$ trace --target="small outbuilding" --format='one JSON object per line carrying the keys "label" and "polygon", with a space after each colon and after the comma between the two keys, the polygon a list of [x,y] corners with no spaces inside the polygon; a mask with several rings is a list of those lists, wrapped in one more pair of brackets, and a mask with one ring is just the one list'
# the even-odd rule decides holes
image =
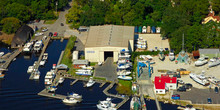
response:
{"label": "small outbuilding", "polygon": [[192,52],[194,59],[198,59],[200,56],[199,51],[192,51]]}
{"label": "small outbuilding", "polygon": [[209,58],[216,57],[220,57],[220,50],[218,49],[214,49],[208,48],[206,49],[199,49],[199,54],[204,56],[208,56]]}
{"label": "small outbuilding", "polygon": [[74,60],[73,63],[74,68],[81,68],[83,66],[88,66],[89,65],[89,61],[87,60]]}
{"label": "small outbuilding", "polygon": [[23,45],[30,39],[31,39],[32,35],[33,37],[34,32],[32,28],[27,25],[23,25],[23,26],[19,28],[15,34],[15,37],[14,35],[11,45],[12,49],[13,48],[19,47]]}

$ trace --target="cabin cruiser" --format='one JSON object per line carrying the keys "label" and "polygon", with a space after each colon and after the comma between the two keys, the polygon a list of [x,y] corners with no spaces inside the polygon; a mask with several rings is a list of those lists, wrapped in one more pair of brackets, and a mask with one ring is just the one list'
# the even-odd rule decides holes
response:
{"label": "cabin cruiser", "polygon": [[129,53],[121,53],[121,55],[120,53],[118,57],[121,58],[128,58],[132,55],[129,55]]}
{"label": "cabin cruiser", "polygon": [[34,69],[34,66],[29,66],[27,72],[28,73],[32,73]]}
{"label": "cabin cruiser", "polygon": [[170,51],[169,56],[170,61],[174,61],[175,60],[175,56],[173,52],[171,52]]}
{"label": "cabin cruiser", "polygon": [[32,51],[33,46],[33,42],[29,42],[25,44],[23,50],[23,52],[28,53]]}
{"label": "cabin cruiser", "polygon": [[209,82],[203,74],[197,75],[193,73],[191,73],[189,74],[190,78],[191,78],[196,82],[204,86],[210,85],[209,84]]}
{"label": "cabin cruiser", "polygon": [[141,109],[141,102],[139,98],[140,97],[134,96],[133,96],[130,103],[130,110],[134,110],[135,107],[137,110]]}
{"label": "cabin cruiser", "polygon": [[53,92],[57,89],[56,86],[51,86],[48,88],[50,92]]}
{"label": "cabin cruiser", "polygon": [[131,65],[127,63],[123,64],[118,64],[117,68],[118,66],[118,69],[126,69],[131,67],[133,65]]}
{"label": "cabin cruiser", "polygon": [[205,61],[205,57],[201,57],[195,62],[195,66],[201,66],[207,63],[209,62],[206,60]]}
{"label": "cabin cruiser", "polygon": [[4,54],[4,52],[0,52],[0,56],[1,58]]}
{"label": "cabin cruiser", "polygon": [[94,85],[95,84],[95,80],[94,82],[93,77],[90,77],[89,81],[87,82],[86,87],[90,87]]}
{"label": "cabin cruiser", "polygon": [[117,77],[119,78],[117,79],[128,80],[132,80],[132,77],[123,75],[121,75]]}
{"label": "cabin cruiser", "polygon": [[73,93],[69,93],[68,96],[68,97],[78,99],[82,99],[82,95],[76,94],[78,93],[71,92]]}
{"label": "cabin cruiser", "polygon": [[55,74],[53,70],[51,70],[47,72],[45,78],[45,84],[47,85],[51,85],[55,77]]}
{"label": "cabin cruiser", "polygon": [[93,70],[94,68],[95,67],[89,66],[80,66],[82,69]]}
{"label": "cabin cruiser", "polygon": [[107,98],[107,99],[103,101],[98,101],[100,102],[96,105],[98,109],[103,110],[116,110],[116,104],[115,104],[111,102],[111,98]]}
{"label": "cabin cruiser", "polygon": [[34,44],[34,51],[38,52],[42,49],[43,45],[43,44],[42,40],[38,41]]}
{"label": "cabin cruiser", "polygon": [[117,74],[118,75],[130,75],[131,73],[131,71],[125,70],[120,70],[122,71],[118,71]]}
{"label": "cabin cruiser", "polygon": [[42,59],[39,64],[40,66],[44,66],[46,62],[48,57],[48,53],[44,53],[42,57]]}
{"label": "cabin cruiser", "polygon": [[77,75],[85,75],[87,76],[90,75],[88,76],[92,75],[93,72],[91,70],[85,71],[81,71],[77,70],[79,71],[75,72]]}
{"label": "cabin cruiser", "polygon": [[131,62],[128,60],[130,59],[123,58],[125,59],[120,59],[118,60],[118,64],[123,63]]}
{"label": "cabin cruiser", "polygon": [[79,103],[77,102],[79,101],[74,98],[67,97],[61,101],[65,102],[64,103],[72,104]]}
{"label": "cabin cruiser", "polygon": [[37,70],[34,70],[33,77],[33,79],[37,79],[38,80],[40,76],[40,72],[37,68]]}
{"label": "cabin cruiser", "polygon": [[216,57],[211,59],[210,59],[208,63],[209,68],[212,67],[219,65],[220,65],[220,59]]}
{"label": "cabin cruiser", "polygon": [[60,77],[58,83],[60,83],[60,84],[64,82],[65,78],[64,80],[64,77]]}
{"label": "cabin cruiser", "polygon": [[5,74],[2,74],[2,71],[0,71],[0,78],[4,78]]}

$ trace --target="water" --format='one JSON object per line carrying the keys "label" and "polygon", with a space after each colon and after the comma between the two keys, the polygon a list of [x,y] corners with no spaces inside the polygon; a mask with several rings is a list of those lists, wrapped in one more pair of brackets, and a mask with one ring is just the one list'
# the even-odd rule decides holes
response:
{"label": "water", "polygon": [[[58,87],[56,93],[59,94],[67,95],[68,92],[75,92],[83,96],[83,100],[80,104],[70,105],[65,105],[61,100],[50,98],[39,96],[36,94],[44,89],[44,79],[46,72],[52,68],[52,64],[56,64],[59,58],[61,51],[66,47],[67,40],[64,40],[62,43],[58,40],[57,40],[50,43],[46,51],[49,55],[48,60],[44,68],[39,68],[41,75],[39,81],[29,80],[30,74],[26,73],[28,66],[33,65],[34,61],[38,61],[38,57],[33,54],[30,56],[19,55],[14,62],[11,63],[8,69],[5,73],[5,78],[0,80],[0,110],[52,110],[50,109],[57,110],[67,110],[71,109],[76,110],[97,110],[96,105],[99,100],[104,100],[108,97],[103,93],[104,88],[108,86],[106,83],[101,89],[97,83],[91,88],[84,88],[83,85],[86,82],[79,81],[72,86],[70,86],[70,79],[66,79],[63,84]],[[148,110],[156,110],[156,106],[154,101],[146,101],[146,105]],[[161,104],[162,108],[165,110],[175,110],[178,106]],[[119,110],[129,110],[130,104],[130,100],[122,106]],[[10,52],[7,46],[1,46],[0,51],[4,51],[5,53]],[[108,91],[111,93],[116,93],[115,89],[116,85]],[[113,98],[113,103],[118,103],[122,100],[120,99]]]}

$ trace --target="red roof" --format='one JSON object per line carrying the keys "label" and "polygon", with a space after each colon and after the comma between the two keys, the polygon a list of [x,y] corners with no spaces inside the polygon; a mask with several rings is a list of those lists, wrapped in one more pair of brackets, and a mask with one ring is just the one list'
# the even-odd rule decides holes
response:
{"label": "red roof", "polygon": [[210,16],[214,18],[215,19],[217,19],[217,21],[220,21],[220,17],[219,16],[215,16],[215,15],[214,11],[212,11],[208,14],[208,18]]}
{"label": "red roof", "polygon": [[155,88],[158,89],[165,89],[165,84],[168,83],[177,83],[177,78],[175,77],[169,77],[169,75],[161,75],[161,77],[157,76],[156,76],[154,81],[155,85]]}

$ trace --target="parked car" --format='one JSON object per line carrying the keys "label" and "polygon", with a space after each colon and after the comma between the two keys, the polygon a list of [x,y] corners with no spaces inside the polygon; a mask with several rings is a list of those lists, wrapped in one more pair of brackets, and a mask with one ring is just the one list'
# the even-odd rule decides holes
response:
{"label": "parked car", "polygon": [[50,31],[48,36],[51,37],[53,36],[53,33],[51,32]]}
{"label": "parked car", "polygon": [[181,92],[185,92],[186,90],[185,86],[182,86],[178,88],[177,91]]}
{"label": "parked car", "polygon": [[62,24],[61,22],[61,26],[64,26],[63,22]]}
{"label": "parked car", "polygon": [[44,32],[48,31],[49,30],[45,27],[43,27],[41,31]]}
{"label": "parked car", "polygon": [[56,32],[52,35],[55,37],[59,34]]}
{"label": "parked car", "polygon": [[171,99],[177,100],[180,99],[180,95],[179,94],[175,94],[173,95],[172,95]]}
{"label": "parked car", "polygon": [[183,80],[177,80],[178,84],[184,84]]}
{"label": "parked car", "polygon": [[215,87],[214,91],[216,92],[214,93],[218,93],[219,91],[218,87]]}
{"label": "parked car", "polygon": [[207,100],[208,104],[212,104],[212,99],[211,98],[207,98]]}
{"label": "parked car", "polygon": [[187,83],[184,85],[186,89],[191,89],[193,87],[192,84],[188,83]]}

